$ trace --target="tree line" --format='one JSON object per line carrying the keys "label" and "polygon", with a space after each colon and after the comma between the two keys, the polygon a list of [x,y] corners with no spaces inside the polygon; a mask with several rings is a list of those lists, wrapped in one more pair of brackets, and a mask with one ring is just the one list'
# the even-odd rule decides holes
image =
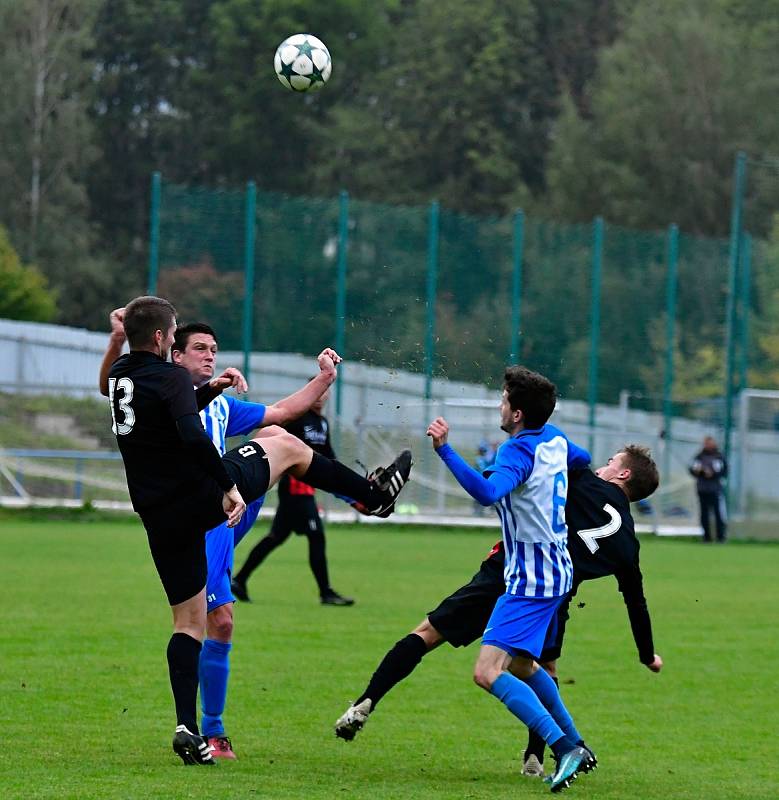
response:
{"label": "tree line", "polygon": [[[108,311],[118,300],[144,290],[146,272],[150,173],[158,169],[172,182],[234,188],[253,178],[261,190],[331,197],[344,188],[357,199],[419,206],[438,198],[447,209],[481,215],[509,215],[517,206],[535,216],[580,223],[601,214],[612,224],[656,231],[675,221],[686,233],[720,237],[728,234],[734,153],[741,148],[756,157],[778,150],[779,116],[774,112],[779,70],[779,0],[415,0],[331,0],[326,4],[303,0],[0,0],[0,59],[5,86],[0,98],[0,221],[21,261],[44,276],[57,301],[32,313],[63,323],[103,329]],[[327,88],[309,96],[286,92],[274,76],[271,59],[279,41],[302,29],[320,36],[332,52],[334,71]],[[779,173],[749,181],[745,225],[756,235],[768,238],[779,199]],[[755,337],[770,325],[779,300],[757,298]],[[22,314],[3,297],[0,315]]]}

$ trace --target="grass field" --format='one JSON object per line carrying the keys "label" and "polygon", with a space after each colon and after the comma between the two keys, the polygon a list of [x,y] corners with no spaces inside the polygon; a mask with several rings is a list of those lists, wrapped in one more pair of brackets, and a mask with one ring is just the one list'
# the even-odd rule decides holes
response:
{"label": "grass field", "polygon": [[[517,774],[525,733],[501,705],[473,685],[469,676],[477,650],[444,648],[426,658],[411,678],[387,697],[354,743],[336,740],[331,724],[362,689],[382,654],[444,596],[469,578],[495,537],[495,533],[361,526],[329,529],[328,545],[335,588],[358,598],[354,608],[320,607],[306,561],[305,542],[296,537],[271,556],[249,585],[255,602],[236,606],[236,634],[226,721],[240,760],[210,770],[185,768],[169,749],[174,722],[164,653],[169,633],[169,614],[139,525],[132,520],[48,519],[4,514],[0,520],[6,622],[0,634],[0,718],[6,741],[0,764],[1,798],[478,798],[546,796],[546,787]],[[641,555],[658,648],[667,666],[655,676],[638,663],[620,595],[610,579],[586,585],[574,610],[561,669],[564,697],[600,760],[601,769],[580,778],[565,796],[612,799],[779,798],[777,771],[779,546],[767,544],[704,546],[700,543],[645,539]]]}

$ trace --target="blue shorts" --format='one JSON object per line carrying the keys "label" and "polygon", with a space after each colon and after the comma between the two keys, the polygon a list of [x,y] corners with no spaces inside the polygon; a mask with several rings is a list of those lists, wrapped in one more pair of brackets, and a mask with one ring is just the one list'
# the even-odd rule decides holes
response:
{"label": "blue shorts", "polygon": [[221,605],[236,601],[231,591],[231,577],[233,566],[235,548],[255,522],[264,503],[265,495],[248,504],[241,520],[234,528],[229,528],[226,522],[207,532],[206,537],[207,581],[206,585],[207,599],[207,609],[209,613]]}
{"label": "blue shorts", "polygon": [[523,655],[538,659],[545,646],[554,642],[556,635],[556,612],[566,596],[552,598],[519,596],[506,593],[498,599],[484,632],[481,645],[490,645],[500,648],[512,656]]}

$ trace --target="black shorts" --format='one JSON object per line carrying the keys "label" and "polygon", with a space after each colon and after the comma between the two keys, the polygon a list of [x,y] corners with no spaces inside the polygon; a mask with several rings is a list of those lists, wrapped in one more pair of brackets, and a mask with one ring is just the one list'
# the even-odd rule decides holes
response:
{"label": "black shorts", "polygon": [[[222,503],[224,493],[212,479],[206,479],[189,492],[180,495],[161,508],[141,513],[141,518],[146,530],[152,556],[170,605],[176,605],[197,595],[206,585],[207,565],[205,546],[205,533],[226,521]],[[268,492],[270,469],[264,450],[254,441],[233,449],[223,456],[224,465],[245,501],[249,503]]]}
{"label": "black shorts", "polygon": [[569,606],[574,594],[569,594],[565,599],[558,609],[556,619],[556,633],[554,641],[542,651],[539,661],[543,662],[547,662],[556,660],[560,657],[562,649],[566,624],[569,618]]}
{"label": "black shorts", "polygon": [[293,531],[297,534],[309,536],[317,534],[321,536],[324,535],[324,529],[314,495],[279,495],[279,503],[271,526],[271,534],[284,539]]}
{"label": "black shorts", "polygon": [[428,620],[439,633],[452,645],[456,647],[466,646],[482,636],[498,598],[505,593],[503,549],[501,549],[483,561],[479,570],[470,581],[441,602],[436,609],[428,613]]}

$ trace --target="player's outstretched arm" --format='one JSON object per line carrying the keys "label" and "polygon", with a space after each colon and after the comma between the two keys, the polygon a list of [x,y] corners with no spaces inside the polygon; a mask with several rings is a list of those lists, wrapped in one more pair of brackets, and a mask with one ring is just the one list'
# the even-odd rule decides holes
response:
{"label": "player's outstretched arm", "polygon": [[336,351],[330,348],[325,348],[316,359],[320,370],[317,376],[291,395],[271,405],[267,406],[262,424],[264,428],[269,425],[279,425],[283,426],[307,412],[320,396],[330,387],[337,377],[337,366],[342,360]]}
{"label": "player's outstretched arm", "polygon": [[[227,388],[234,387],[239,392],[244,392],[248,390],[248,385],[242,373],[235,368],[228,368],[221,375],[198,387],[195,391],[196,406],[198,411],[202,411],[206,407]],[[247,432],[250,428],[244,430],[236,431],[235,435]]]}
{"label": "player's outstretched arm", "polygon": [[108,345],[101,364],[99,375],[99,387],[101,394],[108,397],[109,391],[109,385],[108,380],[111,367],[118,357],[121,356],[126,337],[123,324],[124,307],[112,310],[109,318],[111,327],[111,332]]}
{"label": "player's outstretched arm", "polygon": [[212,389],[222,391],[229,388],[235,388],[238,393],[246,393],[248,390],[248,383],[241,371],[236,368],[231,367],[226,369],[218,376],[208,382]]}
{"label": "player's outstretched arm", "polygon": [[662,667],[662,660],[654,651],[654,646],[651,622],[648,606],[643,590],[643,580],[639,566],[635,564],[628,569],[616,575],[619,589],[623,596],[633,636],[638,652],[640,661],[653,672],[659,672]]}
{"label": "player's outstretched arm", "polygon": [[495,503],[515,488],[518,483],[511,476],[505,473],[492,472],[487,479],[465,461],[448,443],[449,426],[444,418],[438,417],[429,424],[426,434],[431,437],[436,452],[461,486],[471,497],[484,506],[488,506]]}
{"label": "player's outstretched arm", "polygon": [[654,658],[652,662],[646,665],[649,670],[655,673],[659,673],[663,666],[663,661],[659,654],[654,654]]}

